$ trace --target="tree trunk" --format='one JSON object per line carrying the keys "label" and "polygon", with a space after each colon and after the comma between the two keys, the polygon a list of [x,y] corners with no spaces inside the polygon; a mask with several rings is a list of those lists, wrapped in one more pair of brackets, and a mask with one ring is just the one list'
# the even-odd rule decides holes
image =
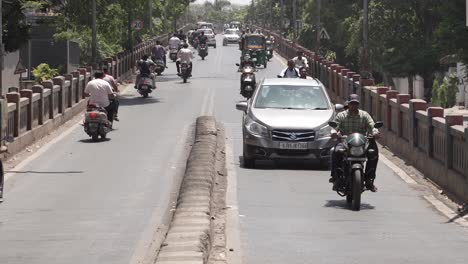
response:
{"label": "tree trunk", "polygon": [[424,99],[428,102],[430,102],[432,97],[432,88],[434,80],[434,75],[431,71],[430,73],[426,73],[423,75],[424,83]]}
{"label": "tree trunk", "polygon": [[414,88],[413,75],[409,75],[408,78],[408,94],[409,94],[411,99],[414,98]]}

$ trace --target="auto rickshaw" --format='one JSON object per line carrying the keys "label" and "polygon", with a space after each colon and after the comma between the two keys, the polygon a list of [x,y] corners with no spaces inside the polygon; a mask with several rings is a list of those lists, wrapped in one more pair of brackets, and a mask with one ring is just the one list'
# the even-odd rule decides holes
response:
{"label": "auto rickshaw", "polygon": [[253,62],[258,66],[263,65],[267,69],[267,64],[268,58],[267,60],[266,43],[266,39],[264,35],[260,34],[245,34],[241,39],[239,44],[239,48],[242,52],[240,60],[242,61],[245,56],[248,52]]}

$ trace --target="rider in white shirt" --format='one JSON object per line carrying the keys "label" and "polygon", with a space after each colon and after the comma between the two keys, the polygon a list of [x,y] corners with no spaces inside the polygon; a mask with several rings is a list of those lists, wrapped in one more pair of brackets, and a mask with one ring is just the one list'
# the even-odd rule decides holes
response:
{"label": "rider in white shirt", "polygon": [[298,78],[300,77],[300,73],[298,69],[295,67],[295,63],[293,60],[289,60],[288,63],[288,67],[282,71],[278,77],[283,78]]}
{"label": "rider in white shirt", "polygon": [[174,34],[169,40],[169,45],[170,49],[178,49],[179,47],[179,45],[181,41],[177,36],[177,34]]}
{"label": "rider in white shirt", "polygon": [[190,74],[191,75],[193,64],[192,66],[193,52],[189,49],[188,48],[188,44],[186,43],[184,43],[183,48],[180,50],[179,51],[177,55],[178,60],[177,58],[176,64],[178,75],[180,75],[180,65],[182,62],[186,62],[189,64]]}
{"label": "rider in white shirt", "polygon": [[308,61],[303,55],[302,51],[297,51],[297,56],[293,58],[294,64],[295,62],[295,67],[300,69],[301,68],[303,67],[308,68]]}

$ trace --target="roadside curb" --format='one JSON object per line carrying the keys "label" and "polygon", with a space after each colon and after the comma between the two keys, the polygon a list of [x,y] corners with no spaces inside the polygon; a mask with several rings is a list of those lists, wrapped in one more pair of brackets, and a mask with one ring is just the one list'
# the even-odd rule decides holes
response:
{"label": "roadside curb", "polygon": [[175,213],[166,237],[163,243],[155,263],[161,264],[184,263],[197,264],[207,263],[211,248],[211,233],[212,225],[211,208],[212,192],[215,179],[217,173],[215,168],[218,144],[218,129],[214,117],[207,116],[203,116],[196,119],[196,126],[195,139],[187,161],[186,171],[181,185]]}

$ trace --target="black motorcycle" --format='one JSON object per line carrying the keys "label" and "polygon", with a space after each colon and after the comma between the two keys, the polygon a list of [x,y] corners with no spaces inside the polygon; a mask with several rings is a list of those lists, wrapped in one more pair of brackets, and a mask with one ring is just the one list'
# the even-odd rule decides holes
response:
{"label": "black motorcycle", "polygon": [[206,44],[200,44],[198,50],[198,54],[202,59],[203,61],[205,58],[208,54],[208,49]]}
{"label": "black motorcycle", "polygon": [[[341,138],[344,148],[340,150],[334,150],[340,152],[336,153],[341,156],[341,167],[331,169],[335,169],[336,192],[341,196],[346,198],[346,200],[353,210],[359,211],[361,206],[361,196],[362,192],[366,191],[366,176],[364,172],[365,164],[369,157],[376,154],[374,149],[369,149],[369,140],[375,140],[372,136],[368,136],[358,133],[354,133],[347,136],[342,136]],[[383,122],[376,122],[373,128],[379,128],[383,126]],[[330,127],[337,128],[337,123],[332,121],[328,123]]]}
{"label": "black motorcycle", "polygon": [[[248,99],[252,97],[254,91],[256,86],[256,80],[255,75],[256,69],[250,65],[246,65],[241,69],[240,88],[240,92],[242,96]],[[238,66],[241,64],[235,64]]]}

